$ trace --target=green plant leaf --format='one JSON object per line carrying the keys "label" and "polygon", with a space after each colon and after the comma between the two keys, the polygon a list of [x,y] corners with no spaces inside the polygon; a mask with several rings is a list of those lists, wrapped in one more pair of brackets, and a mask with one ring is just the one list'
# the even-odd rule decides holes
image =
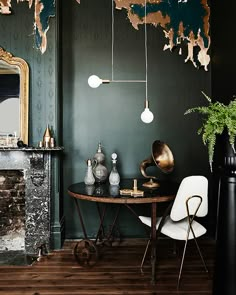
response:
{"label": "green plant leaf", "polygon": [[236,97],[227,105],[217,101],[213,103],[210,97],[208,96],[202,91],[202,93],[208,102],[208,106],[200,106],[191,108],[185,111],[184,115],[196,112],[203,116],[202,121],[202,126],[197,130],[197,134],[202,136],[203,144],[207,146],[210,166],[211,168],[214,154],[214,150],[216,141],[216,135],[219,135],[223,133],[224,129],[227,129],[229,137],[229,141],[235,153],[234,145],[236,136]]}

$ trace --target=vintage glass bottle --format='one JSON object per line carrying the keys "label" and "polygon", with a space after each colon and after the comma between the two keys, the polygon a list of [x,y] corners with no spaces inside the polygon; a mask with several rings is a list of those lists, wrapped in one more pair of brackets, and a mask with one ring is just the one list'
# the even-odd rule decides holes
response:
{"label": "vintage glass bottle", "polygon": [[111,155],[112,161],[112,169],[109,176],[109,181],[110,185],[119,185],[120,181],[120,176],[117,170],[116,161],[117,163],[117,155],[118,154],[114,153]]}
{"label": "vintage glass bottle", "polygon": [[100,144],[99,142],[98,147],[96,154],[94,155],[93,164],[93,172],[95,177],[95,181],[99,183],[102,183],[106,181],[108,175],[108,171],[105,165],[105,156],[103,152],[102,151],[101,142]]}
{"label": "vintage glass bottle", "polygon": [[84,183],[87,185],[93,185],[95,182],[95,180],[92,169],[92,163],[91,159],[88,159],[87,162],[87,168],[84,180]]}

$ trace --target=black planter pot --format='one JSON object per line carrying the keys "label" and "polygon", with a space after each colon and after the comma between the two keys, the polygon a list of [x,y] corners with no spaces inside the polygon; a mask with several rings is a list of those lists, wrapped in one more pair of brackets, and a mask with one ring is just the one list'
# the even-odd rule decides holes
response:
{"label": "black planter pot", "polygon": [[235,256],[236,248],[236,158],[233,150],[228,140],[228,136],[225,132],[217,141],[216,149],[215,150],[214,169],[219,176],[219,193],[216,235],[216,252],[215,269],[213,285],[213,295],[232,295],[236,294],[236,254]]}
{"label": "black planter pot", "polygon": [[236,168],[232,166],[235,164],[228,162],[231,161],[235,156],[233,149],[229,142],[229,136],[227,130],[225,129],[222,134],[217,136],[216,141],[215,150],[213,160],[213,170],[218,174],[224,174],[229,170],[230,173],[233,173],[233,170]]}

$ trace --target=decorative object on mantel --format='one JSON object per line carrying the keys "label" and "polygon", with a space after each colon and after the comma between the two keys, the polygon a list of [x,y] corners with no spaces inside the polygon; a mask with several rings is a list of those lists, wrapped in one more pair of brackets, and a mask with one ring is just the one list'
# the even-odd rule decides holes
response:
{"label": "decorative object on mantel", "polygon": [[37,147],[26,146],[24,147],[13,147],[5,146],[1,147],[0,145],[0,152],[16,151],[29,152],[29,153],[33,152],[37,152],[50,153],[56,151],[63,151],[64,149],[64,147],[57,146],[53,148],[47,148],[41,147],[43,148]]}
{"label": "decorative object on mantel", "polygon": [[111,57],[111,66],[112,70],[111,76],[111,80],[104,80],[95,75],[91,75],[88,79],[88,83],[91,88],[96,88],[100,86],[101,84],[116,83],[145,83],[145,101],[144,110],[141,114],[141,120],[145,123],[150,123],[153,121],[154,117],[153,113],[151,112],[149,108],[148,93],[147,76],[148,72],[148,64],[147,35],[147,30],[146,21],[147,13],[146,8],[147,10],[147,5],[146,0],[145,1],[145,8],[144,17],[143,16],[141,17],[145,19],[144,20],[145,32],[144,45],[145,43],[145,80],[115,80],[114,77],[114,68],[113,70],[114,62],[114,0],[110,0],[112,1],[112,26],[111,30],[112,34]]}
{"label": "decorative object on mantel", "polygon": [[107,167],[106,169],[105,162],[105,156],[103,152],[102,151],[102,147],[100,142],[98,145],[98,147],[97,151],[95,154],[93,160],[93,172],[95,177],[95,181],[99,183],[102,183],[106,181],[108,174]]}
{"label": "decorative object on mantel", "polygon": [[47,126],[44,133],[43,138],[43,143],[44,147],[47,147],[45,148],[49,147],[51,135],[51,132],[49,128],[49,125],[47,125]]}
{"label": "decorative object on mantel", "polygon": [[[36,48],[40,50],[42,54],[46,51],[47,45],[47,37],[46,35],[49,29],[49,18],[55,16],[55,0],[35,0],[34,9],[34,26],[33,24],[36,47]],[[0,14],[3,14],[8,15],[12,13],[12,9],[11,0],[0,0]],[[22,2],[28,2],[29,4],[29,8],[31,8],[33,3],[33,0],[18,0],[17,3]]]}
{"label": "decorative object on mantel", "polygon": [[8,146],[9,147],[17,147],[18,137],[17,139],[16,135],[8,134],[1,134],[0,132],[0,147]]}
{"label": "decorative object on mantel", "polygon": [[152,147],[152,152],[151,156],[147,159],[142,161],[140,165],[140,170],[143,176],[150,179],[149,181],[143,184],[144,187],[153,188],[159,187],[160,186],[158,182],[154,182],[153,179],[157,179],[157,177],[155,176],[148,176],[146,173],[146,169],[151,166],[157,166],[161,171],[165,173],[169,173],[173,171],[174,167],[174,158],[172,152],[168,146],[168,145],[163,142],[159,140],[157,140],[153,142]]}
{"label": "decorative object on mantel", "polygon": [[18,140],[17,142],[17,146],[20,148],[24,148],[28,146],[21,140]]}
{"label": "decorative object on mantel", "polygon": [[117,155],[116,153],[112,153],[111,157],[112,159],[112,169],[109,176],[109,181],[110,185],[117,185],[115,186],[119,185],[120,181],[120,176],[117,170],[117,165],[116,167],[117,159]]}
{"label": "decorative object on mantel", "polygon": [[212,166],[217,134],[218,135],[222,135],[224,131],[227,131],[229,138],[229,142],[235,155],[235,147],[234,147],[236,132],[236,99],[234,96],[232,101],[227,105],[217,101],[216,102],[212,102],[211,98],[202,91],[202,93],[208,102],[208,106],[196,107],[188,109],[184,114],[188,114],[190,113],[197,112],[203,115],[204,117],[202,125],[197,131],[199,135],[202,134],[202,140],[205,146],[207,144],[209,158],[209,162],[211,171],[212,171]]}
{"label": "decorative object on mantel", "polygon": [[55,142],[53,137],[52,136],[51,131],[49,127],[49,125],[47,125],[47,126],[44,133],[43,138],[43,140],[39,142],[39,145],[38,145],[41,149],[42,147],[49,148],[54,148],[55,146]]}

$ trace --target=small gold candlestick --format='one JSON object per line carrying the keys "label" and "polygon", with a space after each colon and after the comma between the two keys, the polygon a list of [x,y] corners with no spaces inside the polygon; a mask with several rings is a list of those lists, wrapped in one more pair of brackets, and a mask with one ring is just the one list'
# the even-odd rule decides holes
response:
{"label": "small gold candlestick", "polygon": [[133,182],[133,190],[131,189],[124,189],[120,190],[120,194],[123,195],[129,195],[135,197],[145,196],[144,195],[144,191],[138,190],[137,187],[137,179],[134,179]]}
{"label": "small gold candlestick", "polygon": [[138,190],[137,185],[137,179],[134,179],[133,182],[133,191],[131,191],[131,196],[135,197],[142,196],[144,195],[144,191]]}
{"label": "small gold candlestick", "polygon": [[47,127],[44,133],[43,139],[43,143],[44,147],[49,147],[50,140],[51,136],[51,131],[50,133],[49,125],[47,125]]}

